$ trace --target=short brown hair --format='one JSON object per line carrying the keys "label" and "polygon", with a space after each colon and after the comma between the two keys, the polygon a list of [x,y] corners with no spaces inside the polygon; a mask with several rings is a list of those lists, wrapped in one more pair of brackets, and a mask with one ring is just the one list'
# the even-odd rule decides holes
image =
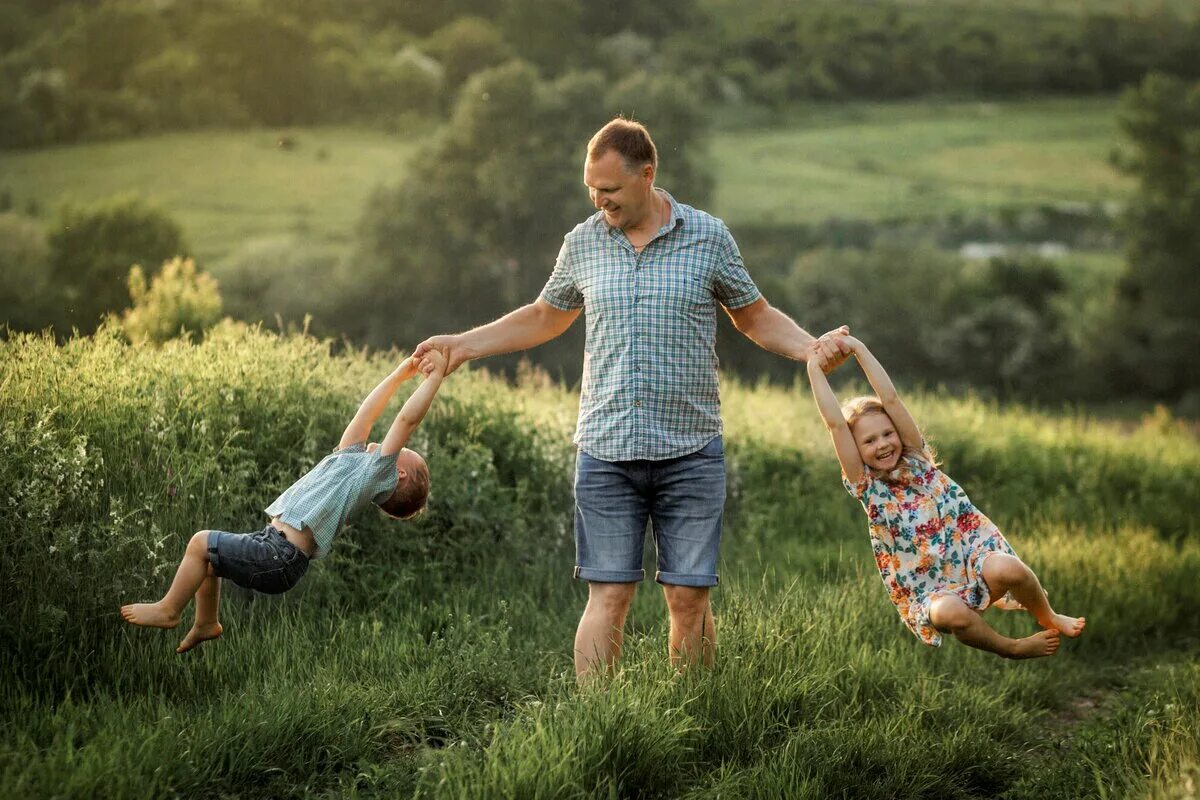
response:
{"label": "short brown hair", "polygon": [[383,511],[393,517],[401,519],[407,519],[417,515],[425,508],[430,488],[430,477],[427,463],[423,457],[408,472],[406,478],[398,482],[396,489],[386,500],[378,504]]}
{"label": "short brown hair", "polygon": [[657,152],[653,141],[644,125],[634,120],[618,116],[601,128],[590,140],[588,146],[588,160],[593,161],[614,150],[621,156],[627,171],[634,172],[642,165],[647,163],[657,169]]}

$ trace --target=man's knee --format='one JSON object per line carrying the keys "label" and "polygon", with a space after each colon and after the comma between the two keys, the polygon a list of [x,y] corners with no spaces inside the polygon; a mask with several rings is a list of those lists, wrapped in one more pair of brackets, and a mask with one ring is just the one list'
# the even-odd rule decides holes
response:
{"label": "man's knee", "polygon": [[637,583],[618,583],[590,582],[589,587],[589,596],[588,603],[589,609],[602,614],[607,618],[615,620],[620,619],[627,613],[637,589]]}
{"label": "man's knee", "polygon": [[702,616],[708,612],[710,591],[709,587],[696,587],[664,585],[664,593],[670,614],[677,618],[694,618]]}

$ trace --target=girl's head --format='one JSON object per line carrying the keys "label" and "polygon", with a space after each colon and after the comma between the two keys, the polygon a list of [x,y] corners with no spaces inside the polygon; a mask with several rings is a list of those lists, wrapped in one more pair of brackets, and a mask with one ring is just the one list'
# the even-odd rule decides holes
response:
{"label": "girl's head", "polygon": [[842,412],[857,446],[861,458],[866,466],[880,472],[890,472],[899,464],[904,448],[895,426],[880,400],[873,396],[862,396],[847,401],[842,407]]}

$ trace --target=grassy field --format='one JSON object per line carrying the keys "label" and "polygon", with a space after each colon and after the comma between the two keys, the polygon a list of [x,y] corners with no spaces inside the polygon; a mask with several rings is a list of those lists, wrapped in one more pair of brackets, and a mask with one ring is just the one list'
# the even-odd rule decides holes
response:
{"label": "grassy field", "polygon": [[816,107],[769,128],[729,129],[715,135],[711,149],[717,171],[715,212],[733,224],[812,222],[835,216],[866,219],[912,218],[974,209],[1074,202],[1094,203],[1121,200],[1131,184],[1109,165],[1109,156],[1119,140],[1112,100],[1047,100],[1016,103],[970,103]]}
{"label": "grassy field", "polygon": [[[1074,201],[1090,203],[1121,199],[1129,184],[1108,165],[1108,153],[1117,143],[1114,99],[986,103],[814,106],[771,124],[723,113],[708,147],[718,186],[711,210],[736,225],[814,223],[831,217],[884,219],[942,214],[958,210]],[[397,182],[420,139],[361,129],[326,128],[291,131],[299,146],[290,152],[276,147],[277,131],[189,133],[27,152],[0,153],[0,189],[10,189],[18,208],[33,200],[50,211],[66,200],[89,201],[119,192],[136,192],[157,202],[179,219],[202,264],[213,264],[251,240],[293,233],[321,242],[343,244],[351,238],[364,203],[375,185]]]}
{"label": "grassy field", "polygon": [[[435,488],[429,514],[398,528],[370,515],[339,538],[333,557],[315,564],[299,589],[278,599],[225,590],[225,637],[184,658],[173,654],[177,633],[129,629],[118,621],[117,605],[161,593],[189,534],[198,528],[248,529],[283,483],[329,448],[359,397],[390,362],[386,355],[330,355],[319,341],[268,336],[229,325],[201,344],[137,350],[105,336],[64,346],[24,339],[0,344],[0,517],[3,576],[0,621],[0,797],[663,797],[1072,798],[1184,796],[1200,775],[1200,623],[1200,539],[1193,510],[1200,499],[1200,454],[1195,433],[1163,414],[1113,424],[1073,410],[1042,411],[945,396],[913,397],[912,405],[947,466],[1039,574],[1060,610],[1089,616],[1088,632],[1048,660],[1014,664],[949,643],[933,651],[905,631],[874,573],[861,509],[838,485],[836,466],[805,391],[725,385],[730,498],[716,607],[721,642],[715,670],[676,676],[665,665],[665,611],[660,593],[646,586],[631,612],[624,671],[599,691],[577,691],[570,676],[570,642],[585,590],[571,579],[570,487],[575,396],[532,375],[515,388],[472,370],[452,377],[414,444],[429,455]],[[1022,615],[1004,615],[993,622],[1010,633],[1033,627]]]}

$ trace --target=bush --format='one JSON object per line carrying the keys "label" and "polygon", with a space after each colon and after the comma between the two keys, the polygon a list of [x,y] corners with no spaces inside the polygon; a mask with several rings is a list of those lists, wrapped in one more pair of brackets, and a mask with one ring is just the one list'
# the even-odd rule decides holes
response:
{"label": "bush", "polygon": [[132,264],[160,264],[186,252],[181,227],[163,212],[132,196],[121,196],[84,207],[67,206],[63,208],[49,235],[50,254],[49,269],[51,282],[60,299],[60,309],[52,321],[59,333],[64,334],[73,326],[87,333],[94,330],[104,314],[124,308],[128,298],[125,278]]}
{"label": "bush", "polygon": [[213,325],[220,315],[222,303],[217,283],[210,275],[197,271],[194,260],[177,257],[165,263],[149,285],[140,266],[135,264],[129,273],[128,284],[133,306],[122,314],[120,326],[134,344],[149,342],[159,344],[181,335],[200,333]]}
{"label": "bush", "polygon": [[35,330],[49,323],[51,314],[47,268],[49,252],[43,225],[35,220],[13,213],[0,213],[0,325],[6,324],[13,331]]}

